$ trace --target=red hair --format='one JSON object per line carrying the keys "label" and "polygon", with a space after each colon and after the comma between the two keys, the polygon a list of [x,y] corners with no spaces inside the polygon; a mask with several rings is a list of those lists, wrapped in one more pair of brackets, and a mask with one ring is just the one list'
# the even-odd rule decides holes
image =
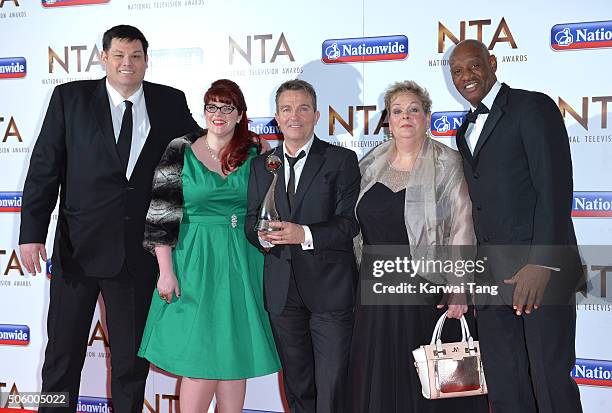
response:
{"label": "red hair", "polygon": [[220,79],[212,83],[204,96],[204,104],[214,101],[235,106],[242,118],[235,128],[233,136],[230,141],[221,152],[219,157],[221,162],[221,166],[222,172],[226,174],[242,165],[246,160],[248,156],[248,151],[251,146],[259,141],[258,135],[248,129],[247,106],[242,92],[236,83],[227,79]]}

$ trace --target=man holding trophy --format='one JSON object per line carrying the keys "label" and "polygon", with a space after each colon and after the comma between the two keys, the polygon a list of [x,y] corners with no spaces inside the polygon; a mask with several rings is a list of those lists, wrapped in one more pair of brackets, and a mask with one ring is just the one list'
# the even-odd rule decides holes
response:
{"label": "man holding trophy", "polygon": [[287,401],[292,412],[342,412],[350,347],[357,276],[352,240],[358,231],[354,210],[359,190],[360,175],[355,152],[323,142],[314,135],[314,128],[320,116],[316,103],[316,93],[310,84],[302,80],[291,80],[281,84],[276,93],[276,119],[284,137],[284,143],[273,150],[254,159],[251,166],[248,194],[248,209],[245,227],[246,235],[251,242],[266,252],[264,271],[265,299],[283,369]]}

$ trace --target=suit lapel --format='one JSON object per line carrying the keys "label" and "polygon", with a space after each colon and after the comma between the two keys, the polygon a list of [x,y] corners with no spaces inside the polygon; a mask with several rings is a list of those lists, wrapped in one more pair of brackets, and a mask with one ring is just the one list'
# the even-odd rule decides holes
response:
{"label": "suit lapel", "polygon": [[100,129],[102,132],[104,143],[107,148],[111,153],[117,167],[121,169],[121,164],[117,150],[116,140],[114,134],[109,98],[106,89],[106,77],[100,80],[93,97],[92,102],[92,109],[94,113]]}
{"label": "suit lapel", "polygon": [[493,130],[502,117],[504,113],[503,107],[507,104],[508,85],[503,84],[493,104],[474,149],[474,153],[473,157],[477,158],[480,150],[490,137]]}
{"label": "suit lapel", "polygon": [[315,176],[325,161],[323,154],[323,146],[320,141],[315,135],[315,137],[299,179],[294,199],[294,205],[291,211],[293,216],[301,204],[307,191]]}
{"label": "suit lapel", "polygon": [[289,206],[287,196],[285,181],[284,153],[284,151],[282,143],[279,144],[272,153],[280,157],[281,161],[281,166],[277,171],[278,176],[275,189],[275,201],[277,210],[280,215],[282,220],[288,220],[291,215]]}

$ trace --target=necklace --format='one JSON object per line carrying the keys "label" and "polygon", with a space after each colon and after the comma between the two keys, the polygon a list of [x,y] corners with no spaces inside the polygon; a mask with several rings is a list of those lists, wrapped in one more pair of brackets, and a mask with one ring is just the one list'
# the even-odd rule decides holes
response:
{"label": "necklace", "polygon": [[396,193],[401,190],[406,188],[409,181],[411,172],[406,170],[401,170],[394,168],[388,160],[388,166],[380,178],[379,182],[388,187],[392,192]]}
{"label": "necklace", "polygon": [[204,139],[205,145],[212,159],[216,161],[217,162],[221,163],[221,162],[217,155],[214,153],[213,149],[209,146],[208,142],[207,137]]}

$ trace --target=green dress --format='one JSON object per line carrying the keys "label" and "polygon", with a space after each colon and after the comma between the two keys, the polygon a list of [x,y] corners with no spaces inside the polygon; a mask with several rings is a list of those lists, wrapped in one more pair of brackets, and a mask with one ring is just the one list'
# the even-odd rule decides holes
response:
{"label": "green dress", "polygon": [[263,255],[247,241],[244,231],[247,199],[247,186],[251,160],[257,153],[253,147],[246,162],[225,178],[211,171],[196,158],[190,146],[185,149],[182,176],[184,206],[177,244],[172,254],[174,270],[178,280],[181,296],[168,304],[154,292],[141,346],[138,355],[147,359],[160,368],[177,375],[195,378],[218,379],[239,379],[266,375],[278,371],[280,367],[267,313],[263,304]]}

